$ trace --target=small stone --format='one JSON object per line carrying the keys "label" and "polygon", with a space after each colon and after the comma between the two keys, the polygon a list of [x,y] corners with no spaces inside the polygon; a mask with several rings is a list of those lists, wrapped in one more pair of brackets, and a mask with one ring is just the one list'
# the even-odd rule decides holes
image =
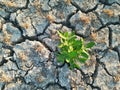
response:
{"label": "small stone", "polygon": [[[89,14],[88,12],[88,17],[89,15],[91,21],[90,24],[91,22],[91,26],[92,28],[90,29],[93,29],[95,31],[99,29],[101,26],[102,28],[102,25],[96,14],[92,12],[90,12]],[[93,30],[91,30],[91,31],[92,31]]]}
{"label": "small stone", "polygon": [[15,22],[15,18],[16,20],[17,13],[11,13],[10,18],[11,21]]}
{"label": "small stone", "polygon": [[56,51],[58,45],[58,41],[53,40],[49,38],[45,38],[44,40],[43,38],[43,42],[45,42],[45,43],[52,51]]}
{"label": "small stone", "polygon": [[49,52],[50,54],[49,50],[44,47],[43,44],[39,43],[41,42],[35,41],[31,41],[27,40],[24,42],[20,44],[16,45],[15,44],[14,50],[16,54],[14,54],[14,59],[17,63],[19,68],[22,68],[20,69],[27,71],[25,70],[29,70],[32,66],[32,65],[35,66],[41,66],[41,63],[47,61],[49,58]]}
{"label": "small stone", "polygon": [[119,45],[120,43],[120,25],[110,25],[111,30],[112,29],[111,33],[112,31],[112,46],[113,48]]}
{"label": "small stone", "polygon": [[90,18],[88,18],[88,16],[83,14],[83,13],[79,11],[79,12],[71,17],[70,21],[71,25],[75,27],[75,29],[76,33],[84,36],[88,36],[90,33]]}
{"label": "small stone", "polygon": [[2,47],[1,45],[0,52],[1,57],[4,57],[4,59],[10,56],[11,51],[8,49],[2,48]]}
{"label": "small stone", "polygon": [[119,5],[115,4],[110,5],[112,6],[105,6],[105,8],[103,9],[98,9],[96,10],[99,15],[100,19],[101,19],[103,24],[112,23],[120,22],[119,21],[119,16],[120,12],[119,14],[120,10],[119,12],[120,8]]}
{"label": "small stone", "polygon": [[18,41],[22,38],[21,33],[18,28],[15,27],[11,24],[13,23],[7,23],[3,25],[3,29],[4,37],[5,41],[8,37],[9,36],[10,36],[9,40],[10,38],[10,41],[7,41],[13,43]]}
{"label": "small stone", "polygon": [[[60,1],[55,2],[55,8],[53,8],[51,12],[48,12],[51,14],[55,16],[55,22],[62,22],[66,20],[68,15],[72,13],[76,12],[76,8],[72,5],[71,4],[69,5],[66,3],[64,3],[64,0]],[[51,3],[51,2],[50,1],[50,3]],[[53,5],[54,5],[54,4],[53,3]]]}
{"label": "small stone", "polygon": [[71,17],[70,20],[71,25],[74,26],[80,22],[80,16],[81,12],[79,11]]}
{"label": "small stone", "polygon": [[6,0],[2,0],[1,2],[0,0],[0,4],[4,5],[3,6],[2,8],[6,9],[6,11],[12,12],[16,11],[16,9],[20,8],[24,8],[26,6],[27,0],[16,0],[18,1],[14,0],[13,1],[9,0],[5,1]]}
{"label": "small stone", "polygon": [[100,87],[101,89],[102,90],[113,90],[115,83],[114,85],[113,78],[111,76],[110,77],[100,65],[98,69],[98,74],[94,81],[93,85],[96,86]]}
{"label": "small stone", "polygon": [[29,85],[23,84],[16,82],[18,83],[11,83],[7,84],[5,88],[3,89],[6,90],[33,90],[34,89],[33,86]]}
{"label": "small stone", "polygon": [[70,90],[70,86],[71,88],[70,83],[70,82],[68,78],[69,72],[68,66],[66,64],[61,68],[59,70],[59,82],[61,86],[65,87],[69,90]]}
{"label": "small stone", "polygon": [[[23,32],[24,37],[25,36],[30,36],[28,37],[35,36],[36,32],[35,34],[35,29],[33,27],[31,22],[31,18],[27,15],[29,15],[29,12],[25,11],[27,12],[20,12],[16,18],[16,20],[21,28]],[[27,13],[27,14],[26,15],[26,13]]]}
{"label": "small stone", "polygon": [[[13,78],[10,74],[9,76],[10,72],[8,71],[4,72],[6,71],[0,69],[0,82],[2,82],[9,83],[13,81]],[[12,72],[11,74],[13,75]],[[3,69],[5,69],[4,67]]]}
{"label": "small stone", "polygon": [[47,67],[45,68],[43,63],[43,66],[39,67],[33,67],[33,69],[29,71],[27,75],[26,74],[25,79],[26,83],[32,83],[37,87],[42,87],[42,88],[46,86],[46,85],[50,83],[54,83],[56,78],[55,76],[55,72],[53,71],[55,71],[55,67],[50,66],[52,67],[49,68]]}
{"label": "small stone", "polygon": [[33,17],[32,20],[32,24],[36,30],[37,35],[38,34],[42,34],[43,33],[45,28],[49,25],[49,23],[47,19],[39,16],[36,16],[36,18]]}
{"label": "small stone", "polygon": [[62,88],[58,85],[56,84],[55,84],[51,85],[45,90],[66,90]]}
{"label": "small stone", "polygon": [[86,74],[88,73],[89,74],[95,73],[94,72],[96,64],[96,57],[95,56],[91,56],[90,60],[87,60],[85,64],[80,67],[82,71]]}
{"label": "small stone", "polygon": [[49,0],[40,0],[41,7],[43,11],[47,11],[51,10],[51,8],[48,4]]}
{"label": "small stone", "polygon": [[120,44],[118,47],[118,51],[120,54]]}
{"label": "small stone", "polygon": [[105,54],[107,55],[100,60],[100,61],[104,63],[107,69],[111,75],[115,75],[119,72],[118,67],[120,67],[119,61],[118,54],[117,52],[110,50]]}
{"label": "small stone", "polygon": [[95,30],[93,31],[95,31],[101,27],[102,26],[100,21],[98,19],[96,15],[97,14],[95,14],[91,12],[87,14],[85,14],[80,11],[79,11],[71,17],[70,20],[71,25],[75,27],[75,29],[76,33],[84,36],[89,36],[91,31]]}
{"label": "small stone", "polygon": [[58,31],[56,30],[60,30],[62,28],[62,24],[59,24],[51,23],[49,27],[45,30],[46,34],[48,34],[50,37],[53,33],[54,34]]}
{"label": "small stone", "polygon": [[104,28],[102,29],[96,33],[97,35],[96,36],[96,40],[95,38],[96,45],[92,48],[99,50],[103,51],[103,50],[107,49],[108,46],[109,48],[109,29],[108,28]]}
{"label": "small stone", "polygon": [[4,82],[0,82],[0,89],[2,90],[4,87],[5,83]]}
{"label": "small stone", "polygon": [[[86,90],[91,90],[91,88],[87,86],[88,85],[84,82],[86,81],[83,81],[82,76],[79,70],[73,70],[69,72],[70,86],[71,84],[72,90],[83,90],[88,89]],[[80,77],[81,77],[81,78],[80,79]]]}
{"label": "small stone", "polygon": [[0,31],[2,31],[2,27],[5,22],[5,21],[1,16],[0,19]]}
{"label": "small stone", "polygon": [[74,3],[78,5],[82,10],[87,11],[94,8],[97,4],[98,2],[98,0],[91,1],[85,0],[72,0],[72,3]]}
{"label": "small stone", "polygon": [[105,4],[109,4],[118,3],[120,4],[120,1],[118,0],[101,0],[99,1]]}
{"label": "small stone", "polygon": [[8,17],[9,13],[4,10],[3,8],[0,8],[0,16],[5,17],[3,18]]}
{"label": "small stone", "polygon": [[57,0],[50,0],[49,3],[50,6],[53,7],[58,5],[59,4]]}

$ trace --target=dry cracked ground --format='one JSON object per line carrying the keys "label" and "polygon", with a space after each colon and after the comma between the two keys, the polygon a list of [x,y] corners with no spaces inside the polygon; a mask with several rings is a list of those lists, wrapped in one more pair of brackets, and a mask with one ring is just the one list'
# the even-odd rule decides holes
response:
{"label": "dry cracked ground", "polygon": [[[0,90],[120,90],[120,0],[0,0]],[[84,38],[86,42],[89,41],[95,41],[96,45],[91,49],[90,54],[91,58],[85,64],[81,65],[80,70],[70,70],[68,64],[64,63],[65,64],[58,63],[56,59],[55,53],[58,49],[57,48],[59,42],[59,38],[56,32],[58,30],[67,31],[72,32],[70,31],[75,31],[76,35]]]}

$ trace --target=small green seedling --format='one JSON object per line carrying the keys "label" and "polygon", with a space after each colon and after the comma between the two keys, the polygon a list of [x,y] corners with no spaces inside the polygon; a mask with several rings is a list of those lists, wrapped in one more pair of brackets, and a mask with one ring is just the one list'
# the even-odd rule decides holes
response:
{"label": "small green seedling", "polygon": [[69,64],[70,68],[70,69],[79,68],[80,68],[80,63],[86,63],[84,62],[90,58],[90,56],[88,52],[87,52],[89,48],[93,47],[95,44],[94,42],[90,42],[85,45],[84,46],[84,42],[83,38],[77,39],[77,37],[74,32],[64,32],[58,31],[58,34],[60,38],[60,43],[58,47],[59,47],[60,51],[57,55],[57,60],[63,63],[65,62]]}

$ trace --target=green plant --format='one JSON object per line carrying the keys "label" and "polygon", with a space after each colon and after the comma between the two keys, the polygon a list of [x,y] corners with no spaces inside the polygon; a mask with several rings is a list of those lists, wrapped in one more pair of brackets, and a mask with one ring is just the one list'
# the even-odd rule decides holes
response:
{"label": "green plant", "polygon": [[89,59],[90,56],[88,52],[88,49],[94,46],[95,44],[94,42],[90,42],[85,45],[84,46],[84,42],[83,38],[77,39],[77,37],[74,32],[62,32],[58,31],[58,34],[60,38],[60,42],[59,46],[58,46],[60,50],[58,54],[57,55],[57,60],[64,63],[65,62],[69,64],[70,68],[70,69],[79,68],[80,68],[80,63],[85,63],[85,61]]}

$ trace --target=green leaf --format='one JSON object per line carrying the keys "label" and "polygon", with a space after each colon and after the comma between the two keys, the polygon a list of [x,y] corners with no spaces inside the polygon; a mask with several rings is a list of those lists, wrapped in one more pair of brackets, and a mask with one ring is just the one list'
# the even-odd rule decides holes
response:
{"label": "green leaf", "polygon": [[69,47],[65,45],[64,44],[61,48],[60,46],[61,52],[65,52],[68,53],[68,51]]}
{"label": "green leaf", "polygon": [[81,51],[81,56],[87,59],[89,58],[89,54],[85,51],[83,51],[82,53]]}
{"label": "green leaf", "polygon": [[80,54],[83,56],[87,58],[89,57],[89,54],[85,51],[84,51]]}
{"label": "green leaf", "polygon": [[70,69],[72,69],[72,71],[75,67],[75,63],[74,62],[70,62]]}
{"label": "green leaf", "polygon": [[81,44],[84,44],[84,39],[82,37],[80,40]]}
{"label": "green leaf", "polygon": [[80,65],[76,64],[73,66],[78,69],[80,68]]}
{"label": "green leaf", "polygon": [[73,36],[69,36],[69,41],[77,39],[76,38],[76,36],[74,34]]}
{"label": "green leaf", "polygon": [[69,34],[68,32],[65,32],[64,36],[67,38],[68,38]]}
{"label": "green leaf", "polygon": [[82,63],[85,63],[87,59],[85,58],[81,58],[78,60]]}
{"label": "green leaf", "polygon": [[60,62],[64,63],[65,59],[63,56],[62,58],[60,54],[58,55],[57,56],[57,61]]}
{"label": "green leaf", "polygon": [[75,35],[76,37],[74,30],[73,33],[72,31],[70,35],[73,36]]}
{"label": "green leaf", "polygon": [[68,59],[66,59],[66,62],[69,63],[71,61]]}
{"label": "green leaf", "polygon": [[65,45],[61,44],[57,47],[61,48],[64,47],[64,46]]}
{"label": "green leaf", "polygon": [[81,40],[74,40],[73,45],[74,48],[78,50],[82,48],[82,44]]}
{"label": "green leaf", "polygon": [[77,57],[77,52],[75,51],[73,51],[69,53],[68,52],[70,59],[73,59]]}
{"label": "green leaf", "polygon": [[73,51],[73,47],[71,46],[69,46],[68,52],[72,52]]}
{"label": "green leaf", "polygon": [[64,43],[65,40],[61,38],[60,41],[62,43]]}
{"label": "green leaf", "polygon": [[88,42],[90,43],[86,44],[85,48],[86,46],[86,48],[90,48],[94,46],[95,44],[95,42]]}
{"label": "green leaf", "polygon": [[66,39],[66,37],[59,31],[57,31],[58,34],[61,38]]}

